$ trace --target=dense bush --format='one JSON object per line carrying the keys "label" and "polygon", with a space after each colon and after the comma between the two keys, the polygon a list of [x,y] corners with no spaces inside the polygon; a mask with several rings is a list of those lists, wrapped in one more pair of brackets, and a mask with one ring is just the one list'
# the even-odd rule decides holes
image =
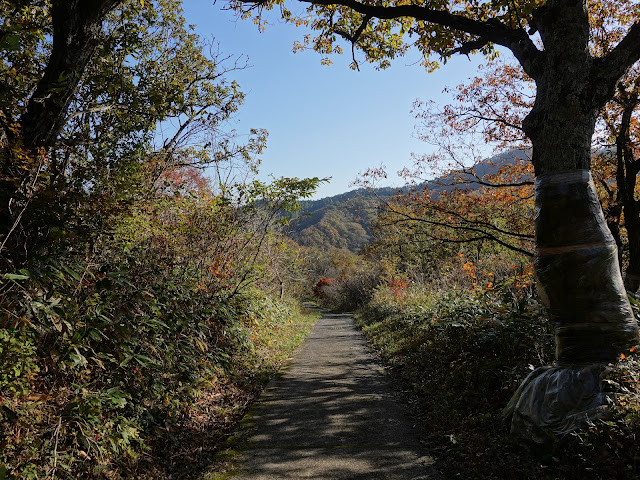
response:
{"label": "dense bush", "polygon": [[[285,328],[293,315],[268,296],[276,276],[283,277],[289,263],[281,259],[291,254],[279,240],[278,227],[282,210],[295,209],[298,197],[310,194],[318,180],[278,179],[268,184],[254,180],[216,188],[189,167],[172,171],[174,183],[168,182],[161,192],[143,184],[139,186],[147,195],[130,202],[124,211],[102,212],[102,223],[84,234],[59,228],[62,238],[32,251],[23,269],[0,277],[0,301],[4,311],[0,323],[0,372],[1,478],[166,478],[166,468],[188,468],[188,462],[167,461],[164,453],[179,447],[181,435],[176,435],[205,391],[217,387],[220,378],[244,396],[263,381],[281,345],[271,350],[262,344],[274,332],[297,339],[296,329]],[[183,180],[187,174],[199,181],[194,186]],[[270,331],[260,329],[265,322],[271,323]],[[234,372],[245,381],[233,381]]]}
{"label": "dense bush", "polygon": [[312,293],[322,306],[338,311],[351,312],[363,307],[369,302],[376,288],[382,281],[382,270],[380,265],[374,262],[370,262],[360,256],[344,250],[334,250],[329,252],[316,268],[318,271],[310,273],[316,275],[321,272],[322,277],[314,282]]}
{"label": "dense bush", "polygon": [[509,479],[532,479],[637,478],[640,452],[636,439],[640,431],[639,389],[640,367],[632,352],[611,369],[606,380],[611,388],[611,419],[593,423],[589,429],[561,439],[548,450],[540,451],[518,443],[510,434],[501,414],[514,391],[534,367],[551,363],[554,357],[552,332],[543,307],[531,296],[510,297],[515,301],[504,303],[504,292],[472,294],[454,290],[439,294],[425,287],[409,286],[400,297],[392,286],[384,285],[377,290],[372,301],[359,315],[359,324],[383,357],[415,391],[419,400],[419,412],[428,435],[428,445],[436,455],[439,468],[447,474],[479,479],[505,478],[505,465],[509,467]]}
{"label": "dense bush", "polygon": [[532,299],[518,305],[505,305],[486,295],[476,296],[453,290],[444,294],[429,294],[427,290],[408,289],[399,300],[392,286],[378,289],[373,300],[363,312],[360,321],[373,343],[392,363],[401,361],[402,371],[423,394],[438,390],[440,395],[448,395],[446,402],[437,408],[452,409],[442,417],[465,415],[469,411],[479,410],[494,412],[504,407],[514,389],[530,370],[530,366],[548,363],[553,360],[552,336],[542,308]]}
{"label": "dense bush", "polygon": [[172,432],[206,390],[221,377],[228,376],[244,362],[253,362],[244,373],[256,373],[276,352],[264,351],[268,338],[267,331],[260,333],[260,326],[269,323],[268,331],[276,330],[291,320],[292,311],[258,292],[246,292],[231,299],[221,296],[219,291],[204,291],[195,284],[172,282],[160,275],[149,275],[152,264],[131,258],[94,265],[66,265],[50,262],[39,269],[23,270],[19,275],[9,275],[4,287],[3,304],[17,303],[11,317],[5,317],[0,332],[0,422],[3,432],[0,462],[9,478],[75,478],[86,477],[131,478],[139,469],[140,459],[148,461],[171,444]]}
{"label": "dense bush", "polygon": [[348,312],[354,311],[366,305],[380,281],[379,275],[374,272],[359,272],[361,273],[332,281],[328,281],[325,277],[321,278],[314,288],[314,292],[322,305],[326,307],[337,311]]}

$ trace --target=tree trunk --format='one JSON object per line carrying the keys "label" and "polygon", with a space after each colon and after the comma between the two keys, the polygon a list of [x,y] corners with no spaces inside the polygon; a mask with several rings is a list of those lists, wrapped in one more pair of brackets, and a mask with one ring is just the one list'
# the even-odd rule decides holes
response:
{"label": "tree trunk", "polygon": [[[43,75],[29,100],[26,110],[20,119],[21,132],[16,135],[10,135],[0,152],[0,243],[5,241],[25,204],[25,185],[32,181],[42,157],[54,143],[64,124],[67,109],[89,61],[100,39],[103,19],[109,11],[123,0],[52,0],[51,11],[53,34],[52,50]],[[12,247],[4,250],[16,250],[16,241]],[[11,265],[11,259],[6,262]]]}
{"label": "tree trunk", "polygon": [[43,76],[30,99],[26,111],[21,119],[24,146],[30,149],[52,146],[63,125],[67,109],[86,67],[98,44],[102,30],[102,21],[106,14],[123,0],[53,0],[51,9],[52,23],[54,32],[52,50]]}
{"label": "tree trunk", "polygon": [[625,271],[624,280],[625,287],[628,292],[636,293],[640,287],[640,216],[636,205],[635,216],[630,212],[625,209],[625,224],[627,232],[629,255],[629,263]]}
{"label": "tree trunk", "polygon": [[630,136],[630,131],[633,113],[639,102],[638,94],[628,94],[623,88],[619,88],[618,101],[624,106],[616,141],[616,151],[617,167],[616,178],[618,190],[618,200],[622,207],[627,234],[629,250],[629,263],[625,272],[624,283],[627,290],[631,292],[636,292],[640,286],[640,206],[635,197],[635,192],[638,174],[640,170],[640,160],[635,159]]}
{"label": "tree trunk", "polygon": [[[597,116],[602,106],[594,97],[591,77],[594,61],[588,51],[589,25],[585,4],[580,1],[551,2],[539,18],[539,30],[545,46],[545,66],[536,80],[537,90],[536,101],[523,126],[533,145],[533,161],[536,177],[536,246],[535,267],[541,294],[547,301],[551,319],[556,329],[558,366],[580,366],[613,361],[624,350],[637,343],[637,326],[622,283],[616,243],[607,226],[590,174],[591,142]],[[566,22],[568,17],[574,19],[573,23]]]}
{"label": "tree trunk", "polygon": [[535,105],[523,124],[526,133],[533,143],[533,161],[536,177],[536,252],[534,262],[539,292],[547,306],[556,334],[556,367],[537,369],[527,378],[508,406],[506,413],[512,415],[512,432],[541,443],[546,439],[563,435],[584,425],[584,420],[598,415],[605,400],[600,379],[604,366],[638,341],[638,330],[626,293],[619,268],[617,246],[606,224],[590,173],[591,141],[597,116],[606,94],[595,95],[591,74],[594,62],[588,51],[589,26],[585,3],[579,0],[550,1],[535,18],[545,47],[544,67],[538,69],[536,78],[537,92]]}
{"label": "tree trunk", "polygon": [[628,244],[629,262],[625,271],[624,280],[624,284],[627,291],[633,293],[637,292],[640,287],[640,206],[638,202],[635,198],[636,181],[638,172],[637,160],[634,159],[630,148],[627,148],[625,158],[630,159],[626,167],[626,178],[623,186],[618,186],[619,191],[624,188],[624,193],[622,197],[623,212]]}
{"label": "tree trunk", "polygon": [[619,354],[637,342],[637,328],[621,277],[615,241],[606,224],[589,170],[582,169],[569,172],[551,173],[538,177],[536,181],[536,243],[535,267],[541,295],[548,305],[550,317],[556,332],[556,353],[558,365],[570,367],[615,361]]}
{"label": "tree trunk", "polygon": [[[505,412],[511,419],[511,430],[515,434],[538,443],[546,443],[582,427],[603,413],[607,400],[601,382],[605,366],[638,342],[638,330],[621,277],[616,243],[607,226],[589,170],[590,126],[594,124],[595,116],[589,115],[582,119],[568,117],[566,121],[546,115],[543,131],[533,135],[534,161],[536,172],[536,251],[534,262],[539,292],[548,309],[550,319],[554,326],[556,339],[556,366],[536,369],[525,381],[510,402]],[[575,141],[582,137],[582,145]],[[572,142],[562,142],[563,137]]]}
{"label": "tree trunk", "polygon": [[604,213],[607,225],[614,239],[618,249],[618,264],[621,272],[623,268],[623,258],[622,253],[624,248],[620,228],[622,208],[621,205],[615,204],[604,210]]}

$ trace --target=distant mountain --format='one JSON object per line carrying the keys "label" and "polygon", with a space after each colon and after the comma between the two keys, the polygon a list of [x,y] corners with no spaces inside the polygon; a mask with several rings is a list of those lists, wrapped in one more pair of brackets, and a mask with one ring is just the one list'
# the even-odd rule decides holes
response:
{"label": "distant mountain", "polygon": [[462,186],[465,188],[476,188],[480,186],[476,179],[482,179],[490,175],[496,174],[499,169],[504,166],[529,161],[531,152],[517,149],[511,149],[497,155],[483,160],[471,168],[473,174],[469,173],[455,172],[421,184],[419,187],[423,188],[426,186],[431,190],[436,192],[453,190]]}
{"label": "distant mountain", "polygon": [[[388,200],[400,191],[407,191],[410,187],[398,188],[385,187],[374,189],[359,189],[319,200],[303,201],[301,214],[291,221],[287,235],[302,245],[328,249],[332,247],[356,252],[372,239],[371,224],[377,213],[381,202]],[[478,163],[473,169],[475,175],[480,178],[493,174],[503,165],[526,161],[529,154],[518,150],[510,150]],[[441,177],[413,187],[419,189],[427,187],[433,191],[448,191],[459,187],[460,177],[465,183],[465,188],[479,186],[472,175],[456,173]]]}
{"label": "distant mountain", "polygon": [[382,198],[389,198],[397,193],[398,189],[385,187],[371,190],[360,189],[314,201],[302,201],[302,214],[291,222],[288,235],[302,245],[327,249],[331,247],[349,250],[355,252],[371,240],[371,221],[376,216],[378,207]]}

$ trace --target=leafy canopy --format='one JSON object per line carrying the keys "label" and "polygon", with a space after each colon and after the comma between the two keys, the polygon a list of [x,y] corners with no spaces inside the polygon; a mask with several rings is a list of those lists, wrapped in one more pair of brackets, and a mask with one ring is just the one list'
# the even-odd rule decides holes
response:
{"label": "leafy canopy", "polygon": [[[330,63],[329,55],[343,52],[337,41],[341,38],[355,44],[363,53],[366,61],[376,64],[378,68],[388,68],[391,60],[404,53],[412,46],[417,47],[424,56],[423,64],[429,71],[438,67],[438,61],[444,62],[455,53],[467,54],[477,50],[485,54],[494,54],[494,43],[507,46],[536,34],[532,24],[532,11],[545,3],[541,0],[525,1],[496,0],[489,2],[483,1],[439,0],[419,3],[411,0],[373,1],[340,1],[341,5],[335,5],[329,0],[298,0],[310,4],[303,12],[295,14],[285,6],[284,0],[259,1],[251,3],[235,0],[230,4],[247,18],[253,16],[258,25],[263,25],[262,12],[278,8],[284,20],[300,25],[305,25],[318,33],[314,36],[306,35],[303,42],[297,45],[298,49],[310,47],[324,55],[324,63]],[[354,55],[353,69],[358,66]]]}

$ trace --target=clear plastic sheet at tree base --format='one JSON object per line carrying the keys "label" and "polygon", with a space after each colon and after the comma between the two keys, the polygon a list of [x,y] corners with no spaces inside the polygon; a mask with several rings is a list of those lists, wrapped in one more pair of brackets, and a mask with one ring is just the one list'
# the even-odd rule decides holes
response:
{"label": "clear plastic sheet at tree base", "polygon": [[503,413],[504,417],[511,419],[511,433],[532,443],[543,444],[551,442],[583,427],[592,421],[607,417],[607,394],[602,392],[602,377],[606,369],[601,365],[593,365],[588,367],[574,369],[565,367],[541,367],[531,372],[516,392]]}
{"label": "clear plastic sheet at tree base", "polygon": [[549,174],[536,178],[536,254],[534,262],[539,292],[548,308],[556,333],[556,366],[538,368],[530,374],[514,395],[504,413],[511,421],[511,432],[536,443],[544,443],[551,438],[561,437],[584,426],[590,421],[606,413],[606,396],[602,391],[601,376],[607,364],[615,361],[621,353],[638,343],[637,325],[621,278],[615,242],[606,224],[589,170],[579,170],[574,172]]}

